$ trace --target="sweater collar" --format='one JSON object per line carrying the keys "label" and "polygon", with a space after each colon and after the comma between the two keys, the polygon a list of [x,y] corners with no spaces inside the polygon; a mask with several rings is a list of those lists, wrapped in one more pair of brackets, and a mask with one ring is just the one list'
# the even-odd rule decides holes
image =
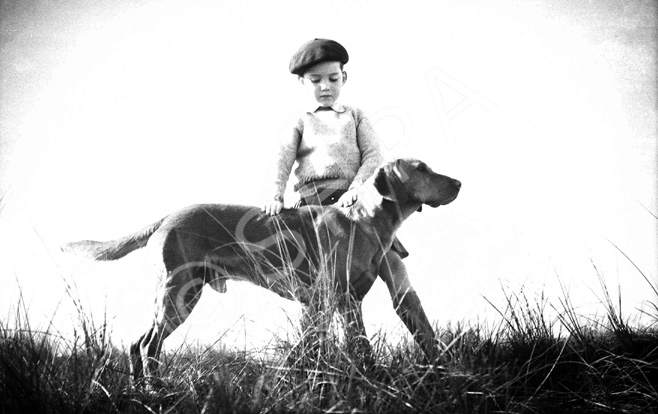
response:
{"label": "sweater collar", "polygon": [[315,113],[319,111],[333,110],[335,112],[339,113],[343,113],[346,111],[343,105],[336,103],[335,104],[329,107],[321,107],[317,105],[313,105],[309,107],[309,112],[311,113]]}

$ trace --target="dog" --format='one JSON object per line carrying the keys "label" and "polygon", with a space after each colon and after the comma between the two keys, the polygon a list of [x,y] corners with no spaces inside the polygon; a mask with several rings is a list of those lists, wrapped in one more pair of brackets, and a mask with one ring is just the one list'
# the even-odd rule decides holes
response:
{"label": "dog", "polygon": [[[313,309],[318,305],[312,286],[325,281],[337,295],[337,308],[345,322],[346,338],[356,338],[357,349],[370,351],[361,314],[361,302],[378,276],[380,267],[402,222],[413,213],[421,210],[423,204],[435,207],[451,203],[458,196],[461,186],[459,181],[432,171],[424,162],[414,159],[399,159],[382,165],[359,190],[357,201],[350,207],[326,206],[305,206],[299,209],[283,209],[279,215],[269,217],[258,208],[238,205],[212,204],[193,205],[175,212],[138,232],[113,241],[81,241],[67,244],[64,250],[83,253],[96,260],[116,260],[139,248],[146,247],[157,257],[157,270],[160,280],[153,324],[130,348],[132,380],[158,377],[158,360],[163,342],[188,316],[198,301],[203,286],[207,284],[219,292],[225,292],[227,279],[246,280]],[[384,281],[389,289],[395,310],[412,334],[427,357],[434,361],[439,355],[438,344],[421,304],[407,277],[405,273]]]}

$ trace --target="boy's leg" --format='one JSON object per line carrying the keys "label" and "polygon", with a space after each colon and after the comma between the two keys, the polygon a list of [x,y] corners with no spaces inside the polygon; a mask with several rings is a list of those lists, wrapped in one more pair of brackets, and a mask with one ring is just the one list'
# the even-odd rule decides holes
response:
{"label": "boy's leg", "polygon": [[387,286],[396,312],[414,337],[416,341],[429,359],[433,362],[438,358],[439,354],[434,331],[426,316],[419,299],[409,280],[407,270],[398,253],[391,249],[386,255],[379,268],[379,275],[385,282]]}

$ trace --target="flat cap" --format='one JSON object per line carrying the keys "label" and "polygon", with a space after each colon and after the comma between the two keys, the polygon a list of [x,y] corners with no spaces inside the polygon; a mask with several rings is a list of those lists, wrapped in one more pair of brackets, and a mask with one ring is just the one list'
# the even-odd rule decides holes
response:
{"label": "flat cap", "polygon": [[307,69],[316,64],[327,61],[338,61],[344,64],[348,62],[349,58],[348,54],[345,48],[337,42],[332,40],[316,38],[303,44],[290,60],[289,69],[292,74],[302,76]]}

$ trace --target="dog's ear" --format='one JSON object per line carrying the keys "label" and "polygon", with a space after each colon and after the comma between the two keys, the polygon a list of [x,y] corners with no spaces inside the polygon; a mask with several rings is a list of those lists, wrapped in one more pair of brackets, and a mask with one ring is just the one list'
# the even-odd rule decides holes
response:
{"label": "dog's ear", "polygon": [[404,168],[403,164],[403,160],[399,159],[395,161],[395,164],[391,167],[391,171],[398,177],[401,182],[406,182],[409,178]]}
{"label": "dog's ear", "polygon": [[381,167],[376,174],[374,183],[376,189],[380,195],[387,199],[395,201],[395,196],[391,185],[389,182],[385,167]]}
{"label": "dog's ear", "polygon": [[398,173],[395,170],[394,166],[397,166],[397,164],[392,165],[388,164],[379,169],[375,177],[375,188],[384,199],[390,200],[396,202],[406,202],[406,191]]}

